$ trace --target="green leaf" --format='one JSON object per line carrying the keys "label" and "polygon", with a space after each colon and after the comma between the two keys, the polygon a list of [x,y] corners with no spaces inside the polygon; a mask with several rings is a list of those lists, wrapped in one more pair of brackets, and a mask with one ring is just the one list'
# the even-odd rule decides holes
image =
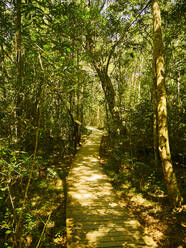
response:
{"label": "green leaf", "polygon": [[34,57],[36,55],[33,53],[28,55],[30,56],[28,57]]}
{"label": "green leaf", "polygon": [[65,50],[70,53],[71,51],[72,50],[68,47],[65,47]]}
{"label": "green leaf", "polygon": [[9,234],[13,232],[11,230],[7,230],[5,233],[5,234]]}
{"label": "green leaf", "polygon": [[46,50],[50,50],[50,46],[51,45],[47,44],[42,47]]}
{"label": "green leaf", "polygon": [[0,188],[1,191],[6,191],[7,188],[6,187],[4,188]]}

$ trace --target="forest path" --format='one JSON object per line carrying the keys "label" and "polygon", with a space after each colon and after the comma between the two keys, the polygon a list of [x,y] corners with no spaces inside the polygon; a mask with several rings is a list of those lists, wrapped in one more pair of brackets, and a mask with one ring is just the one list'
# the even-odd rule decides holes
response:
{"label": "forest path", "polygon": [[146,235],[140,224],[128,210],[123,202],[122,204],[113,191],[112,187],[107,176],[106,176],[99,163],[98,155],[100,142],[103,132],[92,128],[92,133],[85,144],[80,149],[73,163],[72,168],[67,181],[68,188],[67,199],[67,248],[124,248],[122,247],[131,248],[133,247],[138,248],[156,247],[152,239]]}

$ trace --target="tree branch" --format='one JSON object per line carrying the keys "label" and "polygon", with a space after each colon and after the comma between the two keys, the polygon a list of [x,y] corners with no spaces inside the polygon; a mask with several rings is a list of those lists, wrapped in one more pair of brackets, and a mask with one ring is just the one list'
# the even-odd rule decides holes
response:
{"label": "tree branch", "polygon": [[149,0],[145,6],[139,11],[135,19],[135,20],[130,23],[127,24],[124,30],[124,32],[121,36],[118,41],[116,41],[114,45],[113,45],[109,54],[106,66],[106,71],[108,71],[109,64],[114,52],[116,47],[120,44],[125,36],[126,32],[127,31],[128,31],[133,24],[137,21],[138,21],[138,19],[141,15],[144,10],[148,7],[151,1],[152,0]]}

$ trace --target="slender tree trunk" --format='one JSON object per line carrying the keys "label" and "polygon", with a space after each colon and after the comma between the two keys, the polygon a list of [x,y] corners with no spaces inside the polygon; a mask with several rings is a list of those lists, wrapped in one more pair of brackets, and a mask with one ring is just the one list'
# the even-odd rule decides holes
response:
{"label": "slender tree trunk", "polygon": [[130,109],[131,107],[134,103],[134,99],[133,94],[134,96],[133,92],[134,88],[135,76],[134,72],[132,72],[131,78],[129,82],[130,86],[129,84],[129,103]]}
{"label": "slender tree trunk", "polygon": [[158,127],[159,147],[159,151],[162,163],[165,180],[168,192],[169,199],[172,206],[173,207],[177,206],[181,203],[181,199],[177,183],[175,174],[173,170],[173,165],[172,165],[170,149],[169,144],[169,140],[167,122],[167,112],[166,97],[165,78],[164,65],[163,46],[161,26],[161,20],[159,2],[158,0],[152,0],[153,23],[154,33],[154,50],[153,52],[155,61],[156,77],[157,96],[158,118]]}
{"label": "slender tree trunk", "polygon": [[180,89],[180,86],[181,76],[179,71],[177,81],[177,100],[178,104],[181,104]]}
{"label": "slender tree trunk", "polygon": [[140,102],[141,98],[141,90],[142,86],[141,88],[141,82],[142,80],[141,79],[143,71],[143,66],[144,60],[142,57],[139,68],[140,78],[139,76],[137,81],[139,82],[138,85],[138,102]]}
{"label": "slender tree trunk", "polygon": [[157,124],[158,124],[157,105],[157,96],[156,81],[155,64],[155,62],[153,58],[152,65],[152,97],[153,115],[153,147],[154,153],[155,167],[157,170],[158,166],[159,158],[158,145],[158,128]]}
{"label": "slender tree trunk", "polygon": [[18,138],[21,138],[22,134],[22,104],[23,98],[21,93],[22,91],[22,50],[22,45],[21,24],[21,6],[22,0],[17,0],[15,4],[16,18],[16,54],[17,72],[17,80],[16,84],[17,92],[16,107],[17,125],[17,134]]}
{"label": "slender tree trunk", "polygon": [[69,102],[70,106],[70,110],[72,114],[74,112],[75,100],[75,93],[73,89],[70,93]]}
{"label": "slender tree trunk", "polygon": [[[0,70],[2,74],[2,78],[5,80],[1,80],[0,88],[2,89],[3,98],[6,99],[7,99],[7,94],[6,83],[5,78],[8,78],[8,75],[6,71],[5,64],[5,56],[4,52],[3,45],[1,45],[1,54],[0,58],[1,62]],[[1,128],[0,133],[1,134],[6,135],[4,136],[8,137],[8,140],[10,140],[11,134],[10,123],[5,124],[7,125],[3,125],[3,128]],[[4,100],[4,103],[1,103],[4,105],[3,108],[6,108],[6,104]]]}
{"label": "slender tree trunk", "polygon": [[82,126],[84,126],[84,110],[83,99],[84,91],[84,87],[83,85],[81,89],[81,93],[80,108],[80,121]]}
{"label": "slender tree trunk", "polygon": [[80,99],[80,86],[78,81],[77,91],[76,89],[77,100],[76,107],[76,112],[77,120],[80,121],[80,110],[81,112],[80,108],[81,104]]}
{"label": "slender tree trunk", "polygon": [[[76,116],[77,120],[81,122],[80,118],[81,108],[80,110],[81,105],[80,94],[81,90],[81,86],[80,81],[78,76],[77,83],[77,87],[76,94],[77,98],[76,109]],[[77,50],[76,61],[77,68],[79,68],[79,53]]]}

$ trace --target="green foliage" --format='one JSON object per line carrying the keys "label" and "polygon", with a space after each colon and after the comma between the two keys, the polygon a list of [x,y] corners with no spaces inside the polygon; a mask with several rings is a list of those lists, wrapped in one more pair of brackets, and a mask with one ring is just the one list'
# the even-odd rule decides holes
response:
{"label": "green foliage", "polygon": [[[31,162],[31,159],[26,152],[13,150],[10,147],[6,146],[5,147],[1,147],[0,149],[1,165],[2,173],[8,173],[4,175],[7,181],[8,180],[12,177],[16,175],[23,175],[27,172]],[[7,169],[8,166],[8,171]]]}
{"label": "green foliage", "polygon": [[130,127],[131,136],[131,140],[134,151],[138,153],[140,153],[139,156],[144,155],[150,155],[152,152],[153,139],[152,134],[153,133],[152,128],[152,110],[151,101],[147,100],[141,102],[135,106],[135,109],[132,109],[129,116]]}
{"label": "green foliage", "polygon": [[[145,182],[142,192],[164,190],[163,182],[159,178],[158,172],[154,172],[152,146],[152,114],[151,91],[152,78],[151,73],[152,47],[152,18],[149,5],[140,13],[147,3],[139,0],[127,1],[101,1],[68,1],[22,1],[21,7],[21,71],[23,84],[18,86],[17,81],[18,64],[15,38],[16,34],[16,16],[15,5],[16,1],[2,0],[0,5],[0,140],[0,216],[2,234],[5,241],[1,246],[10,247],[10,241],[14,233],[17,218],[20,213],[25,188],[32,162],[36,138],[36,131],[39,124],[39,143],[33,176],[33,180],[38,182],[31,185],[32,190],[40,189],[45,195],[49,193],[53,196],[52,189],[47,191],[47,185],[44,180],[40,183],[39,178],[44,178],[50,182],[59,176],[64,181],[69,171],[64,169],[60,171],[50,165],[59,158],[63,161],[75,154],[81,138],[84,134],[88,135],[85,125],[96,125],[102,128],[107,127],[110,134],[117,127],[105,101],[105,94],[102,90],[95,66],[101,69],[108,69],[108,76],[113,87],[116,104],[113,108],[119,112],[121,120],[127,131],[124,135],[118,132],[116,136],[111,138],[110,147],[106,154],[112,153],[112,158],[109,162],[107,169],[115,184],[129,182],[136,188],[140,185],[138,175],[145,176]],[[185,55],[184,44],[185,6],[182,1],[164,1],[162,8],[162,17],[165,46],[166,78],[168,97],[168,106],[169,126],[172,152],[175,165],[184,164],[184,136],[185,128],[184,83],[184,59]],[[31,201],[35,201],[32,194],[26,205],[23,218],[25,226],[24,239],[29,231],[33,236],[35,246],[40,235],[43,224],[39,224],[38,215],[34,213]],[[49,199],[41,199],[36,205],[38,210],[47,208]],[[47,244],[47,234],[42,240],[44,247],[49,247],[52,243]],[[62,234],[60,230],[56,230],[56,238],[60,239]],[[129,164],[123,171],[121,164]],[[47,219],[46,213],[43,221]]]}

